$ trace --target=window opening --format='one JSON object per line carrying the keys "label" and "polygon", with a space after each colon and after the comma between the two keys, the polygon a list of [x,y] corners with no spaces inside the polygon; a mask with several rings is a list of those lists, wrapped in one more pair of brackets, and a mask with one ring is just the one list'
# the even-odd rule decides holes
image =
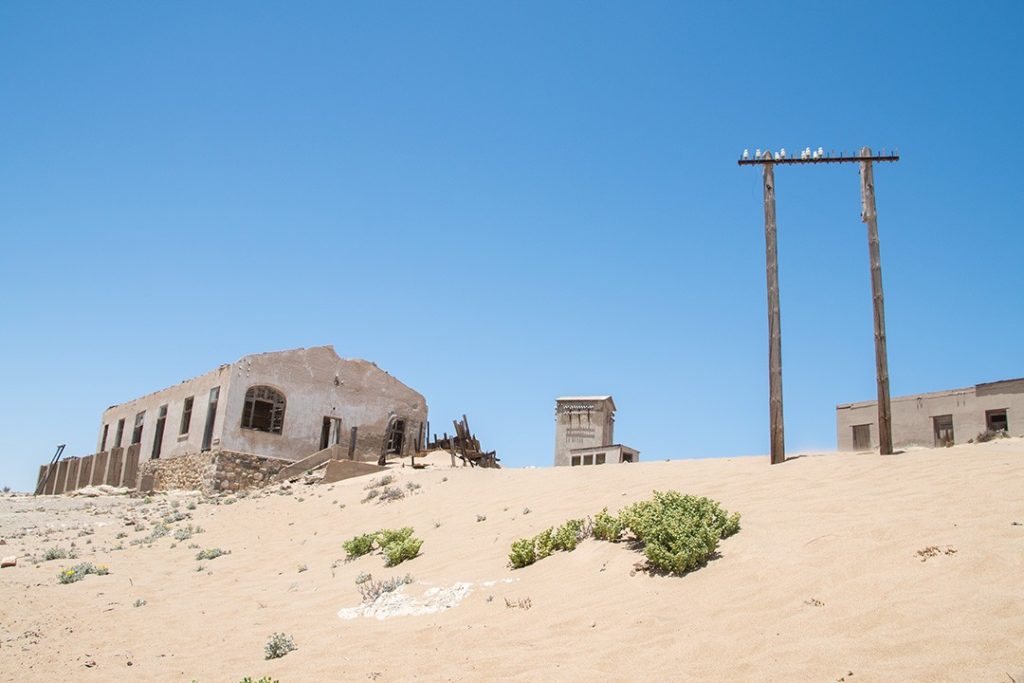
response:
{"label": "window opening", "polygon": [[858,451],[869,450],[872,448],[871,433],[871,424],[863,424],[852,426],[853,449]]}
{"label": "window opening", "polygon": [[989,431],[1004,431],[1008,432],[1008,421],[1006,408],[986,411],[986,426]]}
{"label": "window opening", "polygon": [[183,411],[179,431],[179,435],[189,434],[191,418],[194,402],[194,396],[189,396],[184,400]]}
{"label": "window opening", "polygon": [[118,421],[118,423],[114,446],[114,448],[120,448],[122,444],[124,430],[125,424],[125,419],[123,418]]}
{"label": "window opening", "polygon": [[593,455],[588,454],[583,456],[583,465],[592,465],[593,463]]}
{"label": "window opening", "polygon": [[286,401],[282,393],[269,386],[252,386],[246,392],[241,424],[242,428],[279,434],[283,432],[283,423]]}
{"label": "window opening", "polygon": [[600,453],[595,455],[595,464],[599,465],[601,464],[605,464],[606,460],[606,453]]}
{"label": "window opening", "polygon": [[210,451],[212,444],[212,438],[219,396],[219,387],[215,387],[210,390],[202,446],[201,451]]}
{"label": "window opening", "polygon": [[132,445],[141,443],[141,441],[144,423],[145,411],[141,411],[136,415],[131,443]]}
{"label": "window opening", "polygon": [[106,451],[106,445],[108,436],[109,424],[104,424],[103,428],[101,441],[100,452]]}
{"label": "window opening", "polygon": [[386,443],[385,454],[395,454],[400,455],[403,449],[405,434],[405,420],[397,419],[392,421],[389,427]]}
{"label": "window opening", "polygon": [[159,407],[154,437],[152,452],[152,459],[158,459],[161,453],[164,430],[167,416],[167,410],[168,406],[166,404]]}
{"label": "window opening", "polygon": [[579,466],[581,462],[581,460],[580,456],[572,456],[571,459],[571,466]]}

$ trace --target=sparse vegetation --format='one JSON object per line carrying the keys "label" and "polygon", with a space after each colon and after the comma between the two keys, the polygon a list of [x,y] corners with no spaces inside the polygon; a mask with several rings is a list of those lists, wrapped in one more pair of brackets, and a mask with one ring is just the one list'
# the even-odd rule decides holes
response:
{"label": "sparse vegetation", "polygon": [[476,522],[481,522],[486,521],[487,518],[486,515],[477,514],[476,517]]}
{"label": "sparse vegetation", "polygon": [[505,597],[505,602],[506,608],[516,608],[526,610],[530,609],[532,606],[532,599],[528,597],[523,599],[511,600]]}
{"label": "sparse vegetation", "polygon": [[384,488],[381,492],[379,498],[381,502],[389,502],[401,499],[405,497],[405,495],[401,488],[390,486]]}
{"label": "sparse vegetation", "polygon": [[413,491],[417,490],[421,488],[421,485],[415,482],[410,481],[406,483],[406,487],[409,491]]}
{"label": "sparse vegetation", "polygon": [[49,561],[59,559],[74,559],[78,556],[73,547],[70,552],[60,547],[51,547],[44,552],[43,561]]}
{"label": "sparse vegetation", "polygon": [[197,561],[208,560],[212,560],[224,555],[230,554],[230,550],[226,551],[217,547],[213,548],[205,549],[196,554],[195,558]]}
{"label": "sparse vegetation", "polygon": [[651,499],[633,504],[614,516],[604,509],[596,515],[592,524],[588,525],[582,520],[570,520],[560,527],[547,529],[531,539],[519,539],[512,544],[509,560],[513,568],[525,567],[557,551],[572,551],[587,535],[605,541],[618,542],[628,531],[637,547],[642,548],[650,566],[665,573],[680,575],[704,565],[715,553],[719,541],[736,533],[740,527],[740,514],[730,515],[715,501],[708,498],[681,494],[675,491],[655,492]]}
{"label": "sparse vegetation", "polygon": [[366,574],[363,581],[358,580],[364,576],[361,574],[357,579],[356,583],[358,587],[364,603],[372,603],[381,595],[392,592],[403,586],[414,582],[414,578],[408,573],[403,577],[394,577],[381,581],[372,580],[372,575]]}
{"label": "sparse vegetation", "polygon": [[1009,435],[1007,431],[1002,429],[998,430],[986,429],[987,430],[978,434],[973,441],[977,443],[983,443],[1000,438],[1009,438]]}
{"label": "sparse vegetation", "polygon": [[58,579],[60,583],[65,584],[73,583],[81,580],[90,574],[101,575],[106,575],[110,572],[105,565],[94,565],[88,562],[75,565],[72,567],[61,571],[58,575]]}
{"label": "sparse vegetation", "polygon": [[274,659],[282,657],[297,648],[292,637],[286,635],[282,633],[274,633],[268,638],[268,642],[265,646],[265,659]]}
{"label": "sparse vegetation", "polygon": [[137,608],[143,606],[147,604],[147,600],[140,598],[133,603],[133,606]]}
{"label": "sparse vegetation", "polygon": [[383,529],[371,534],[361,534],[342,544],[350,560],[371,553],[375,548],[385,555],[387,566],[394,566],[417,556],[423,541],[412,536],[414,530],[410,527],[406,527],[397,530]]}

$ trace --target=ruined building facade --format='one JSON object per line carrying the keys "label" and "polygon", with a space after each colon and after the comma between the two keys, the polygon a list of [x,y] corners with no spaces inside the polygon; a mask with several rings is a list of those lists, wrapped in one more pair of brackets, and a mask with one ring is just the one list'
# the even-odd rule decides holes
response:
{"label": "ruined building facade", "polygon": [[[891,413],[893,441],[895,447],[924,446],[942,446],[969,442],[985,431],[1002,432],[1015,436],[1024,436],[1024,378],[979,384],[966,388],[891,398]],[[879,448],[877,401],[866,401],[857,403],[838,405],[836,409],[837,445],[839,451],[866,451]]]}
{"label": "ruined building facade", "polygon": [[251,355],[174,386],[106,409],[102,415],[95,456],[60,462],[68,471],[49,478],[44,467],[39,477],[57,480],[46,487],[48,493],[71,490],[85,484],[107,483],[137,488],[146,474],[158,471],[157,463],[169,463],[164,471],[189,470],[179,476],[191,485],[197,478],[216,488],[237,488],[265,481],[290,464],[329,448],[352,460],[375,461],[383,454],[405,454],[421,440],[428,413],[424,397],[369,361],[340,358],[331,345]]}
{"label": "ruined building facade", "polygon": [[628,462],[638,462],[639,451],[614,442],[615,403],[610,395],[600,396],[571,396],[556,398],[556,423],[555,466],[576,466]]}

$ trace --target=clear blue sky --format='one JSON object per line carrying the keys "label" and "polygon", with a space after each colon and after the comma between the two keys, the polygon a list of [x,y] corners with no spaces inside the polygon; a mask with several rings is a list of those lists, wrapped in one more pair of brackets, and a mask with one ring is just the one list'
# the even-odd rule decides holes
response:
{"label": "clear blue sky", "polygon": [[[1024,375],[1019,353],[1024,333],[1021,132],[1024,6],[1018,3],[648,3],[543,1],[510,3],[8,2],[0,6],[0,265],[1,483],[27,489],[58,442],[75,455],[93,452],[103,408],[186,379],[251,352],[333,343],[342,356],[369,358],[427,396],[435,426],[463,413],[508,466],[547,465],[553,457],[553,397],[570,393],[612,393],[619,407],[616,436],[650,459],[764,453],[767,449],[767,354],[760,172],[734,163],[744,147],[900,148],[902,162],[875,168],[893,394],[906,394]],[[787,448],[834,449],[834,405],[875,396],[867,246],[855,166],[780,168],[777,174]]]}

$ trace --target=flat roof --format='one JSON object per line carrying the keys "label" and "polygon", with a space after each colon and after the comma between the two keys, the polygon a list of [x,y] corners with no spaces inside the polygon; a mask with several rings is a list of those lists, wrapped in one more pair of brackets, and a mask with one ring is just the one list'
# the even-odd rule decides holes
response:
{"label": "flat roof", "polygon": [[556,403],[578,401],[589,401],[598,402],[607,401],[612,404],[612,409],[616,410],[614,401],[611,395],[593,395],[591,396],[564,396],[556,398]]}
{"label": "flat roof", "polygon": [[582,448],[570,449],[569,453],[577,453],[587,451],[596,451],[612,449],[621,449],[639,453],[638,449],[633,448],[622,444],[609,444],[611,445],[595,446]]}
{"label": "flat roof", "polygon": [[[1004,384],[1010,384],[1024,381],[1024,378],[1016,378],[983,383],[979,383],[973,386],[968,387],[905,395],[890,398],[890,402],[913,400],[920,398],[935,398],[975,391],[979,388],[988,389],[992,389]],[[877,405],[877,399],[850,403],[838,404],[836,410],[867,407],[868,406]]]}

